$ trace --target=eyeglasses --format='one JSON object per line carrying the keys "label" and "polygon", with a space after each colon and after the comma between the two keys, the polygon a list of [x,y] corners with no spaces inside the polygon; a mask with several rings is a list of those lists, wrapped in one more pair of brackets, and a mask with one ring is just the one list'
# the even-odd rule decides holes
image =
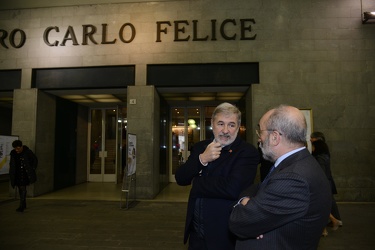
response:
{"label": "eyeglasses", "polygon": [[264,131],[273,131],[271,130],[255,130],[256,133],[259,138],[261,137],[261,133]]}
{"label": "eyeglasses", "polygon": [[279,133],[279,135],[281,135],[283,134],[279,132],[276,130],[269,129],[265,130],[255,130],[258,137],[260,138],[261,137],[261,133],[264,131],[275,132]]}

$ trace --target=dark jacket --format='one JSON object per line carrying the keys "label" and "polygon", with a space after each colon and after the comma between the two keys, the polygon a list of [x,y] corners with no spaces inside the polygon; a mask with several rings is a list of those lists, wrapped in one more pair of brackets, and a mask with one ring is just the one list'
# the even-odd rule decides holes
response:
{"label": "dark jacket", "polygon": [[312,142],[313,148],[313,150],[312,154],[318,162],[325,173],[330,183],[331,187],[332,194],[337,194],[337,190],[332,174],[330,164],[330,152],[328,146],[325,142],[321,140],[317,140],[317,141]]}
{"label": "dark jacket", "polygon": [[317,154],[319,155],[314,155],[315,159],[317,160],[320,165],[322,169],[325,173],[330,183],[332,194],[337,194],[337,189],[331,172],[330,163],[330,156],[327,154]]}
{"label": "dark jacket", "polygon": [[[266,183],[258,184],[257,188],[250,188],[248,195],[251,198],[247,205],[238,205],[234,208],[230,217],[229,227],[239,238],[236,244],[236,249],[269,250],[297,249],[300,250],[316,250],[323,230],[327,223],[331,208],[331,200],[332,196],[329,184],[325,175],[317,162],[307,149],[303,150],[291,155],[284,159],[270,175]],[[256,239],[258,235],[263,235],[263,239]]]}
{"label": "dark jacket", "polygon": [[[26,171],[29,181],[30,184],[35,183],[37,179],[36,173],[36,169],[38,164],[38,160],[34,153],[30,150],[27,146],[23,145],[23,150],[19,155],[24,157]],[[16,167],[17,169],[15,157],[18,155],[16,151],[12,150],[10,154],[11,158],[10,159],[10,166],[9,171],[11,186],[14,188],[16,184],[16,179],[15,181],[16,175]]]}
{"label": "dark jacket", "polygon": [[202,199],[202,207],[204,226],[205,239],[208,249],[223,250],[227,250],[234,249],[235,239],[234,235],[230,233],[228,226],[228,221],[233,205],[236,201],[240,193],[244,188],[253,183],[257,170],[257,165],[259,162],[259,155],[256,148],[237,137],[232,144],[223,148],[220,157],[216,160],[210,163],[205,167],[199,162],[199,154],[203,153],[208,144],[213,140],[207,140],[199,142],[192,147],[191,153],[187,161],[177,169],[175,176],[177,183],[184,186],[192,184],[188,204],[185,229],[184,242],[186,243],[193,225],[194,208],[197,198]]}

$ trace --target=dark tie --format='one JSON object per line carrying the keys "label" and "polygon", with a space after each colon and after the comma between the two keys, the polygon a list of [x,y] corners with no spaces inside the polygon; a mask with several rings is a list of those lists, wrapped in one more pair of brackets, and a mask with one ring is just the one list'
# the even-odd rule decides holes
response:
{"label": "dark tie", "polygon": [[276,168],[274,164],[270,169],[269,172],[265,178],[262,183],[262,185],[267,183],[268,182],[268,178],[269,178],[271,174],[275,169]]}

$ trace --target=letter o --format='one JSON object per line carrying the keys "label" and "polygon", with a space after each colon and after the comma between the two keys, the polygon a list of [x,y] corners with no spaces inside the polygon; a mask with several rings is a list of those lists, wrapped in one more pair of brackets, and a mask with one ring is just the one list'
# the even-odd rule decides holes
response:
{"label": "letter o", "polygon": [[[19,29],[15,29],[10,33],[9,40],[9,41],[12,47],[16,48],[20,48],[25,44],[26,40],[26,34],[23,30]],[[15,43],[15,37],[18,32],[20,35],[20,40],[17,46]]]}
{"label": "letter o", "polygon": [[[120,40],[124,43],[129,43],[133,41],[135,37],[136,33],[136,30],[133,24],[129,23],[126,23],[122,25],[119,32],[119,36]],[[125,26],[129,26],[131,30],[132,35],[131,36],[129,40],[126,40],[123,36],[124,29],[127,27]]]}

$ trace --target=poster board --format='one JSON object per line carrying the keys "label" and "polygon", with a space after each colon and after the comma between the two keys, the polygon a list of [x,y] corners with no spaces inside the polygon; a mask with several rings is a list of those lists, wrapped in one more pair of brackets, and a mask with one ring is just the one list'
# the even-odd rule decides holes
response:
{"label": "poster board", "polygon": [[136,150],[137,152],[136,145],[136,135],[134,134],[130,134],[129,132],[127,139],[127,155],[122,157],[127,157],[127,163],[126,172],[124,173],[121,193],[120,204],[120,208],[124,208],[123,203],[123,195],[125,195],[125,207],[126,209],[130,208],[130,205],[136,201]]}
{"label": "poster board", "polygon": [[9,174],[9,168],[10,156],[10,152],[13,150],[12,143],[14,140],[18,140],[19,138],[18,136],[14,136],[0,135],[0,175],[7,174]]}
{"label": "poster board", "polygon": [[130,176],[136,173],[136,135],[134,134],[128,134],[128,143],[127,141],[128,149],[128,153],[127,158],[128,156],[127,163],[127,175]]}
{"label": "poster board", "polygon": [[300,110],[303,114],[306,120],[307,126],[307,131],[306,138],[308,150],[310,151],[310,154],[312,150],[312,146],[310,140],[310,136],[313,131],[313,118],[312,109],[300,109]]}

